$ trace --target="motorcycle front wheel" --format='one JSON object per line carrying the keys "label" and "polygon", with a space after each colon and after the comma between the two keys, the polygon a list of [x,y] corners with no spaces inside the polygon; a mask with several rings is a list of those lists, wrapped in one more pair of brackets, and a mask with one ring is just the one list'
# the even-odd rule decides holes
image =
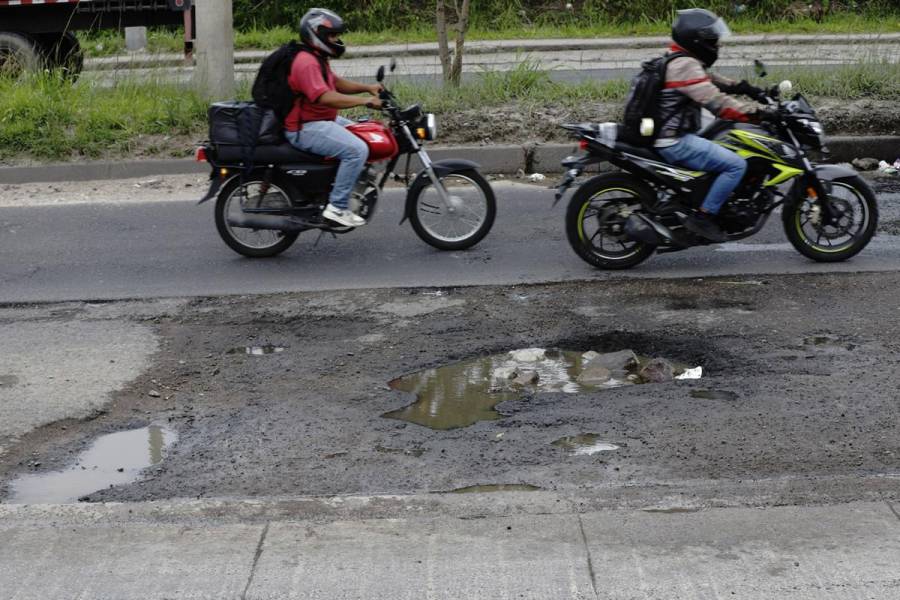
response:
{"label": "motorcycle front wheel", "polygon": [[654,192],[650,188],[635,178],[625,174],[616,173],[600,175],[587,181],[578,188],[569,203],[566,215],[566,232],[569,243],[578,256],[597,268],[614,270],[631,268],[649,258],[655,252],[655,246],[638,241],[628,239],[624,229],[626,220],[631,213],[642,209],[645,201],[652,200]]}
{"label": "motorcycle front wheel", "polygon": [[490,232],[496,216],[496,199],[490,184],[477,170],[461,170],[445,174],[439,179],[447,192],[449,202],[445,202],[441,194],[430,181],[425,185],[411,190],[409,201],[411,205],[409,217],[413,229],[422,240],[437,249],[451,251],[468,249],[482,240]]}
{"label": "motorcycle front wheel", "polygon": [[242,186],[240,177],[235,177],[225,185],[219,193],[215,207],[215,221],[218,232],[225,243],[234,251],[244,256],[252,258],[263,258],[275,256],[289,248],[296,240],[299,234],[274,230],[245,228],[232,225],[228,219],[228,215],[239,215],[246,210],[263,209],[275,210],[286,209],[291,206],[289,190],[286,185],[276,182],[266,183],[259,177],[244,177]]}
{"label": "motorcycle front wheel", "polygon": [[864,180],[857,176],[830,182],[828,202],[837,215],[836,222],[825,223],[819,203],[811,198],[805,197],[785,207],[782,213],[784,230],[788,239],[797,251],[810,259],[820,262],[839,262],[850,258],[858,253],[867,245],[874,235],[877,227],[878,213],[876,197]]}

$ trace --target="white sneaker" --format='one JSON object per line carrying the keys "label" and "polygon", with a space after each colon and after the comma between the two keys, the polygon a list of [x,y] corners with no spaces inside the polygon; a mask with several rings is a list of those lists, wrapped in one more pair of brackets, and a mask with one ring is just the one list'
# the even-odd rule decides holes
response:
{"label": "white sneaker", "polygon": [[327,219],[347,227],[358,227],[366,224],[366,220],[353,213],[348,209],[342,209],[334,206],[333,204],[329,203],[324,210],[322,214],[323,218]]}

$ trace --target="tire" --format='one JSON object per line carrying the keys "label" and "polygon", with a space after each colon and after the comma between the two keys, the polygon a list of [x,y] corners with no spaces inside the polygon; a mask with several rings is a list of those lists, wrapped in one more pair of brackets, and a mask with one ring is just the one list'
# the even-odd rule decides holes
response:
{"label": "tire", "polygon": [[[446,211],[434,186],[431,182],[413,188],[407,201],[410,222],[415,232],[423,241],[440,250],[455,251],[471,248],[483,239],[490,232],[496,217],[496,201],[494,193],[488,181],[476,170],[458,170],[443,175],[440,179],[450,185],[449,190],[451,198],[459,202],[450,213]],[[459,232],[459,235],[445,234],[438,231],[436,224],[438,220],[445,222],[447,227]],[[459,194],[453,195],[454,188],[459,188]],[[468,191],[463,194],[463,185]],[[467,224],[471,230],[465,229]]]}
{"label": "tire", "polygon": [[[814,223],[815,215],[811,213],[813,205],[808,199],[803,198],[785,207],[782,213],[783,224],[786,236],[795,249],[806,257],[819,262],[837,262],[849,259],[864,249],[874,235],[877,227],[878,217],[877,201],[874,193],[862,178],[857,176],[830,182],[832,191],[829,197],[833,205],[845,210],[840,227],[818,226]],[[834,237],[845,229],[849,230],[844,236]],[[831,241],[847,237],[843,243]],[[847,212],[848,206],[852,212]],[[847,220],[853,220],[848,225]]]}
{"label": "tire", "polygon": [[0,32],[0,76],[17,77],[28,71],[37,71],[41,69],[44,63],[44,57],[39,44],[34,38],[23,34],[8,32]]}
{"label": "tire", "polygon": [[46,60],[47,66],[51,69],[59,69],[65,77],[73,82],[77,80],[84,67],[84,55],[77,37],[71,32],[60,34],[48,34],[39,38]]}
{"label": "tire", "polygon": [[[240,206],[235,207],[233,202],[240,202],[241,177],[234,177],[223,186],[218,196],[214,211],[217,230],[224,242],[237,253],[250,258],[264,258],[276,256],[289,248],[300,234],[295,232],[285,232],[234,227],[227,223],[226,216],[229,211],[240,210]],[[260,200],[268,202],[273,200],[270,195],[278,194],[282,202],[290,204],[290,199],[293,195],[289,185],[277,180],[270,184],[269,192]],[[255,186],[262,184],[262,178],[258,176],[251,176],[244,179],[245,192],[250,189],[251,197]],[[255,231],[262,241],[257,245],[242,239],[240,234],[246,231],[249,238]]]}
{"label": "tire", "polygon": [[[586,230],[585,223],[594,215],[588,215],[586,211],[604,207],[613,208],[612,202],[621,199],[634,199],[624,206],[636,207],[651,202],[655,195],[652,189],[638,179],[623,173],[601,175],[588,180],[578,188],[569,203],[566,215],[566,230],[568,241],[577,255],[590,264],[601,269],[616,270],[632,268],[650,257],[657,247],[641,242],[625,240],[621,229],[624,225],[624,217],[614,212],[606,215],[599,210],[596,215],[598,219],[597,232],[593,234]],[[624,249],[614,252],[602,248],[604,233]],[[594,239],[600,235],[600,249],[595,245]],[[629,242],[632,246],[627,246],[624,242]],[[591,203],[600,201],[595,206]]]}

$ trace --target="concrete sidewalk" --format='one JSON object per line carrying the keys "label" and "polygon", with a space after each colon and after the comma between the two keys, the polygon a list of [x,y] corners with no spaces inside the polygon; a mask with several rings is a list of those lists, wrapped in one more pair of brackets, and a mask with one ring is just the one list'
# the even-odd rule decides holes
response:
{"label": "concrete sidewalk", "polygon": [[[489,54],[497,52],[539,52],[567,50],[574,52],[598,50],[637,49],[666,47],[670,39],[664,36],[605,37],[574,39],[569,38],[468,41],[465,46],[465,52],[470,55]],[[862,34],[785,35],[773,34],[739,35],[729,39],[729,45],[762,45],[783,46],[821,44],[861,45],[900,42],[900,33]],[[85,70],[94,70],[147,67],[152,66],[179,66],[183,64],[183,55],[175,53],[150,54],[145,52],[139,52],[85,60]],[[410,56],[436,56],[438,51],[437,43],[410,43],[361,46],[350,46],[344,59]],[[235,53],[235,63],[259,63],[271,50],[242,50]]]}
{"label": "concrete sidewalk", "polygon": [[517,598],[651,599],[724,598],[751,599],[900,598],[900,517],[887,502],[814,507],[618,510],[579,512],[574,504],[549,492],[425,496],[235,501],[198,500],[136,504],[43,506],[27,507],[0,505],[0,598],[21,600],[55,598],[106,599],[226,599],[320,598],[324,599]]}

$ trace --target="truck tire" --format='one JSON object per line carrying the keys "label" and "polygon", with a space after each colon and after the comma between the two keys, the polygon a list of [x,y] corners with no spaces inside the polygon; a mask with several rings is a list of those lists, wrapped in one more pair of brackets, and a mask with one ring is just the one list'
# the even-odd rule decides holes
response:
{"label": "truck tire", "polygon": [[67,32],[62,34],[47,34],[39,38],[46,61],[47,67],[51,69],[60,69],[66,78],[70,79],[74,82],[82,71],[84,63],[84,55],[77,38],[73,32]]}
{"label": "truck tire", "polygon": [[39,70],[43,64],[43,58],[40,46],[32,37],[24,34],[0,31],[0,75],[16,77],[27,71]]}

